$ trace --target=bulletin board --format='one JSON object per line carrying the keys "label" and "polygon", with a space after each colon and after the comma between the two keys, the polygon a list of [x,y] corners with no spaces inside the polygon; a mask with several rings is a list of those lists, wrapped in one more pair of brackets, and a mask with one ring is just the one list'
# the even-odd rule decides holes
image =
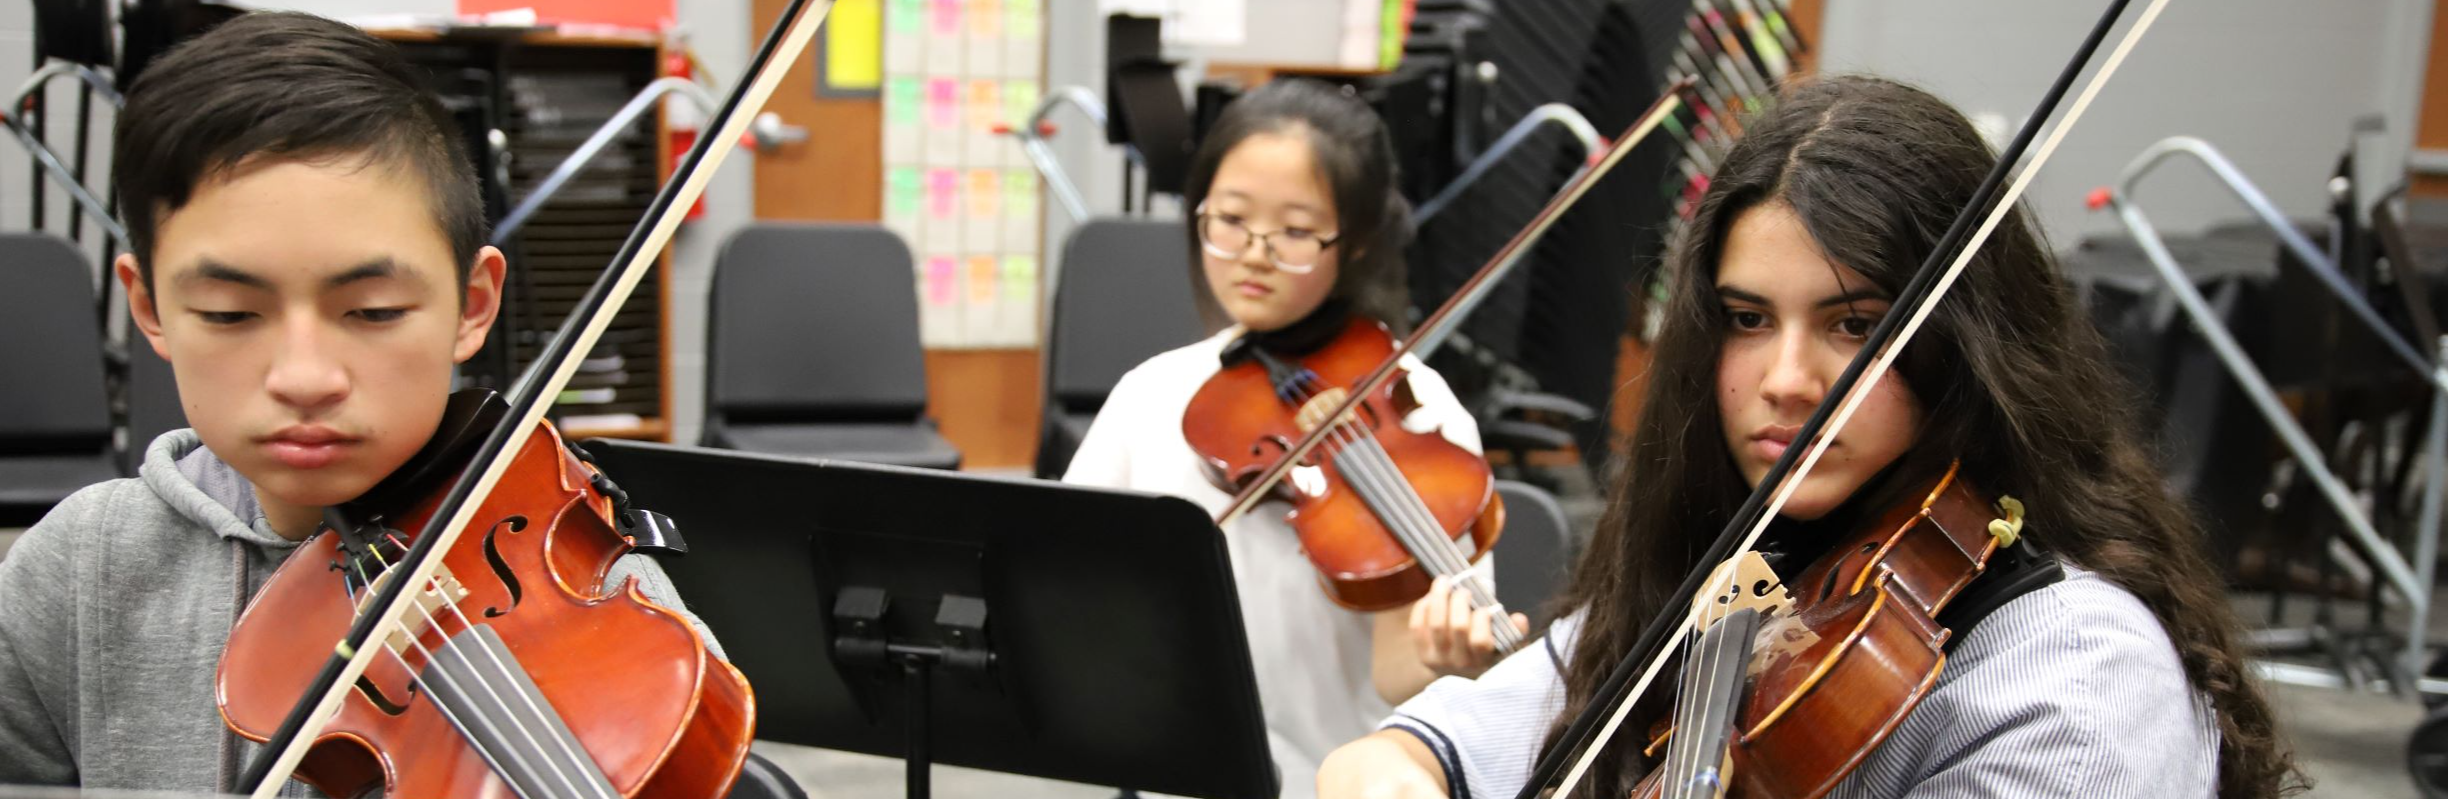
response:
{"label": "bulletin board", "polygon": [[1019,125],[1034,109],[1042,92],[1044,43],[1042,0],[884,0],[882,116],[883,222],[912,246],[924,346],[941,349],[1027,348],[1037,345],[1042,221],[1039,180],[1014,138],[994,133],[997,125]]}

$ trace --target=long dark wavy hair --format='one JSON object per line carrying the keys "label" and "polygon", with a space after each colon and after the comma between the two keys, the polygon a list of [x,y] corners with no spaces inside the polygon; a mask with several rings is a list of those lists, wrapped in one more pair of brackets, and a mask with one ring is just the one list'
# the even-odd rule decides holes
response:
{"label": "long dark wavy hair", "polygon": [[[1997,160],[1961,113],[1921,90],[1873,77],[1830,77],[1786,87],[1776,106],[1745,127],[1670,253],[1671,285],[1642,410],[1594,541],[1559,604],[1587,614],[1564,671],[1567,706],[1543,748],[1553,748],[1565,722],[1581,712],[1650,619],[1679,598],[1670,596],[1750,490],[1725,445],[1713,385],[1726,322],[1714,278],[1732,224],[1745,210],[1777,202],[1789,207],[1825,254],[1895,297]],[[2160,470],[2134,426],[2136,398],[2112,371],[2102,338],[2086,323],[2027,212],[2019,207],[1994,233],[1897,362],[1897,371],[1929,411],[1918,439],[1892,472],[1922,474],[1953,457],[1976,485],[2023,500],[2029,540],[2133,593],[2165,627],[2191,684],[2217,713],[2221,797],[2276,797],[2303,784],[2238,650],[2239,628],[2189,512],[2167,494]],[[1662,710],[1642,706],[1594,767],[1588,796],[1622,796],[1644,769],[1638,743]]]}
{"label": "long dark wavy hair", "polygon": [[1204,302],[1208,299],[1194,212],[1208,193],[1218,167],[1233,148],[1251,136],[1264,133],[1300,135],[1309,143],[1313,161],[1330,189],[1337,217],[1337,278],[1329,297],[1347,299],[1353,310],[1401,330],[1408,328],[1405,247],[1411,238],[1410,205],[1399,192],[1399,176],[1390,133],[1376,112],[1351,92],[1315,79],[1291,78],[1272,81],[1230,102],[1202,141],[1186,173],[1183,201],[1192,280]]}

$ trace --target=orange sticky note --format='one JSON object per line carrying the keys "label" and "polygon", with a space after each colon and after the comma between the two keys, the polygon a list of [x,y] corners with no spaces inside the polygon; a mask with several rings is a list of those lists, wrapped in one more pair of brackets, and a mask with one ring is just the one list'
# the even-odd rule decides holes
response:
{"label": "orange sticky note", "polygon": [[997,170],[987,169],[969,170],[969,214],[976,218],[991,218],[999,214],[1002,195],[998,185],[1000,176]]}
{"label": "orange sticky note", "polygon": [[983,304],[993,302],[998,294],[999,274],[997,259],[990,255],[976,255],[968,257],[968,297],[971,304]]}

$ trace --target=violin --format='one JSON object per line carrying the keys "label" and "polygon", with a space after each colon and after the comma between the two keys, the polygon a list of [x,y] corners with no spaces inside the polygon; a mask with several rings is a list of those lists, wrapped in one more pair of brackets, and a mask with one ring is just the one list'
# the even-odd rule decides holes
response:
{"label": "violin", "polygon": [[[1942,661],[1915,653],[1945,643],[1945,628],[1919,623],[1944,605],[1995,548],[1965,567],[1918,562],[1949,547],[1972,553],[1962,502],[1949,499],[1943,483],[1920,513],[1940,518],[1937,531],[1858,539],[1800,575],[1806,596],[1773,625],[1780,599],[1763,607],[1733,608],[1726,617],[1670,609],[1651,619],[1580,712],[1556,734],[1517,797],[1572,796],[1632,709],[1682,646],[1694,645],[1676,700],[1675,724],[1690,732],[1663,737],[1673,767],[1659,769],[1641,795],[1819,797],[1885,740],[1935,680]],[[1763,533],[1869,392],[1859,390],[1882,377],[2001,220],[2016,209],[2016,199],[2168,2],[2151,0],[2061,120],[2057,107],[2122,16],[2128,0],[2112,1],[1964,207],[1795,436],[1809,445],[1786,448],[1714,539],[1674,596],[1736,596]],[[1901,658],[1902,666],[1862,687],[1849,676],[1884,657]],[[2056,119],[2051,135],[2028,162],[2025,154],[2042,127]],[[1731,697],[1745,694],[1770,703],[1765,711],[1736,707]],[[1855,606],[1865,609],[1857,627],[1842,623]],[[1745,648],[1757,639],[1768,645],[1759,658]]]}
{"label": "violin", "polygon": [[[1504,516],[1487,461],[1432,431],[1415,433],[1399,423],[1419,406],[1404,381],[1391,381],[1364,398],[1348,419],[1328,424],[1329,411],[1349,397],[1349,389],[1395,350],[1395,341],[1382,323],[1355,315],[1330,342],[1294,361],[1250,345],[1250,356],[1222,369],[1202,385],[1186,407],[1182,431],[1212,480],[1223,490],[1235,491],[1290,450],[1295,440],[1321,426],[1329,427],[1326,458],[1307,457],[1276,493],[1293,504],[1288,517],[1329,596],[1339,604],[1358,611],[1380,611],[1404,605],[1428,593],[1431,576],[1459,577],[1475,606],[1496,606],[1493,589],[1470,568],[1499,539]],[[1510,623],[1497,625],[1500,649],[1510,651],[1517,643]]]}
{"label": "violin", "polygon": [[[607,571],[634,546],[600,472],[582,462],[546,422],[528,441],[477,513],[484,531],[443,553],[441,567],[420,591],[406,625],[378,642],[385,654],[355,684],[361,700],[343,704],[295,775],[329,796],[353,796],[379,786],[392,796],[476,796],[504,783],[519,796],[723,796],[737,775],[753,735],[754,695],[740,671],[710,654],[689,622],[640,595],[633,582],[607,586]],[[315,676],[317,657],[342,636],[408,544],[400,530],[418,530],[441,503],[430,487],[464,463],[479,434],[502,416],[502,403],[482,391],[456,394],[444,430],[409,466],[359,499],[328,512],[326,530],[308,540],[270,577],[234,626],[217,673],[216,694],[227,726],[250,740],[266,741]]]}
{"label": "violin", "polygon": [[1936,621],[1937,613],[1982,573],[1994,555],[2019,537],[2024,508],[2010,496],[1992,500],[1959,476],[1953,464],[1943,475],[1924,484],[1871,523],[1838,538],[1824,554],[1804,567],[1788,588],[1757,552],[1724,564],[1691,611],[1699,632],[1685,663],[1672,714],[1655,725],[1645,756],[1665,758],[1633,790],[1634,799],[1704,796],[1817,797],[1831,790],[1896,729],[1937,682],[1951,630]]}
{"label": "violin", "polygon": [[727,795],[747,755],[755,714],[753,694],[738,670],[710,656],[692,626],[627,585],[604,585],[609,569],[655,518],[630,512],[619,489],[565,445],[544,416],[677,229],[678,225],[821,24],[831,3],[791,0],[751,60],[751,67],[627,239],[502,407],[462,393],[425,449],[361,498],[326,511],[326,526],[277,570],[234,627],[217,673],[217,700],[231,729],[266,746],[241,778],[257,799],[273,797],[292,775],[332,795],[349,796],[378,785],[393,796],[664,797],[710,799]]}
{"label": "violin", "polygon": [[1411,433],[1399,423],[1418,404],[1401,381],[1401,359],[1451,331],[1577,200],[1675,110],[1687,78],[1651,106],[1607,151],[1575,173],[1534,219],[1400,343],[1383,326],[1365,319],[1351,320],[1333,341],[1294,362],[1251,346],[1252,358],[1222,369],[1202,386],[1184,411],[1183,432],[1218,488],[1238,493],[1215,520],[1222,527],[1268,497],[1292,500],[1291,521],[1330,598],[1356,610],[1383,610],[1418,600],[1436,576],[1453,576],[1475,609],[1492,610],[1492,634],[1501,655],[1528,639],[1471,563],[1486,555],[1501,533],[1503,514],[1486,461],[1434,433]]}

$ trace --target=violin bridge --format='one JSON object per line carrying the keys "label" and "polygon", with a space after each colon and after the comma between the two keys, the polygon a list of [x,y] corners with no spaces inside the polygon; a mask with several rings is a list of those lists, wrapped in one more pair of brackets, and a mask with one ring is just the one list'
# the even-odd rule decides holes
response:
{"label": "violin bridge", "polygon": [[1694,601],[1695,629],[1704,629],[1737,610],[1754,609],[1766,618],[1776,616],[1791,605],[1792,600],[1781,580],[1758,551],[1749,551],[1719,565]]}
{"label": "violin bridge", "polygon": [[1296,415],[1296,424],[1302,432],[1307,433],[1325,422],[1333,410],[1342,404],[1349,394],[1348,388],[1334,387],[1319,392],[1309,400],[1305,402]]}
{"label": "violin bridge", "polygon": [[[384,640],[384,645],[395,652],[406,653],[413,648],[415,640],[433,627],[436,620],[452,612],[452,608],[472,593],[450,573],[447,567],[438,567],[436,573],[423,590],[412,592],[416,609],[403,617]],[[362,592],[358,614],[372,610],[364,604],[378,594],[380,585],[398,572],[388,570],[376,578],[375,588]]]}

